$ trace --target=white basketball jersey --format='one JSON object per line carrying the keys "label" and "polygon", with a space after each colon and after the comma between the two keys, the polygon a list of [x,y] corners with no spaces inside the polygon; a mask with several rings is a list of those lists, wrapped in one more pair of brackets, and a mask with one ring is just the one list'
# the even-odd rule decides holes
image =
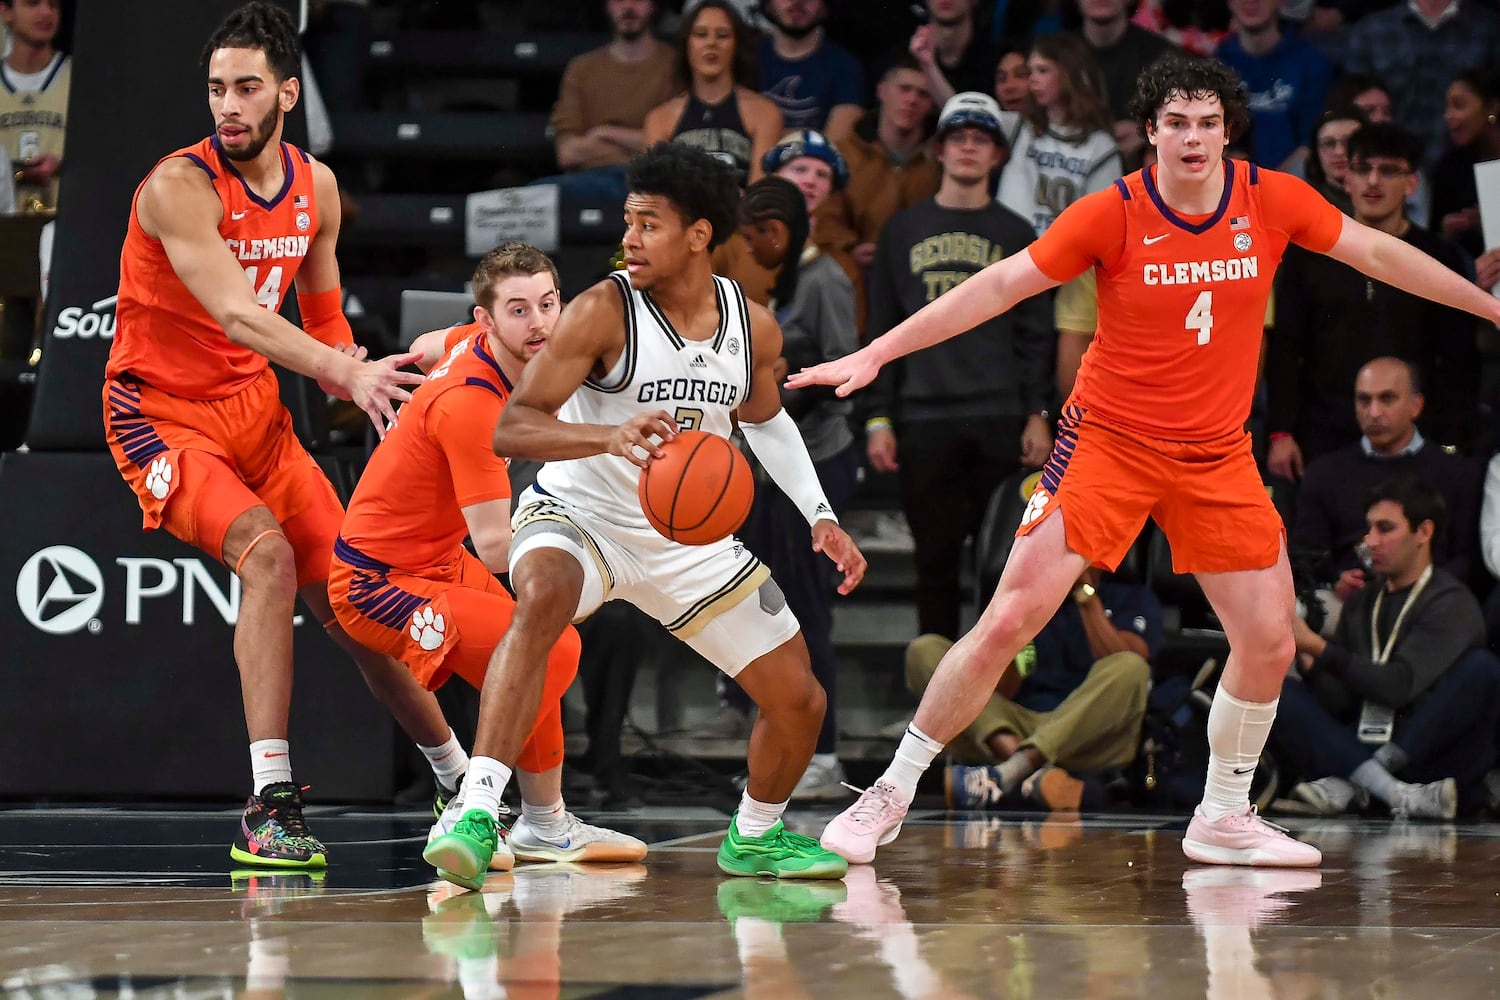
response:
{"label": "white basketball jersey", "polygon": [[[735,281],[714,275],[720,321],[714,337],[703,341],[683,340],[649,293],[633,289],[624,270],[609,275],[624,302],[625,344],[620,359],[604,379],[587,379],[562,407],[559,418],[570,423],[618,425],[643,412],[666,410],[683,430],[698,429],[728,438],[732,429],[732,412],[748,398],[753,369],[749,314],[743,291]],[[624,526],[647,526],[638,495],[639,468],[623,457],[603,454],[586,458],[546,463],[537,479],[538,490],[581,507],[609,522]]]}

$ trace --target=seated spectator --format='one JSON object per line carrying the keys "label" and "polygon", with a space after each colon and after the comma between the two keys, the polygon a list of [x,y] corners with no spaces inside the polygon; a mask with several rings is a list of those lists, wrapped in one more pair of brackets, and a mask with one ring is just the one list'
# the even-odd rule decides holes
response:
{"label": "seated spectator", "polygon": [[1500,63],[1500,15],[1477,0],[1409,0],[1362,17],[1346,34],[1343,64],[1345,72],[1375,75],[1384,81],[1395,101],[1395,121],[1423,139],[1423,166],[1434,163],[1447,145],[1444,114],[1445,92],[1455,72],[1469,67],[1490,67]]}
{"label": "seated spectator", "polygon": [[[1382,81],[1367,74],[1347,74],[1336,79],[1328,90],[1327,107],[1342,107],[1351,106],[1361,112],[1366,122],[1372,124],[1394,123],[1393,105],[1390,93]],[[1419,162],[1415,165],[1416,190],[1406,199],[1406,215],[1412,222],[1424,228],[1432,228],[1429,223],[1431,198],[1427,178]]]}
{"label": "seated spectator", "polygon": [[1368,530],[1364,498],[1375,486],[1399,476],[1411,476],[1432,485],[1445,500],[1448,528],[1432,541],[1432,560],[1455,579],[1468,582],[1477,546],[1479,471],[1472,461],[1428,443],[1415,426],[1424,402],[1414,367],[1396,358],[1381,357],[1362,367],[1355,383],[1355,409],[1363,436],[1359,442],[1329,453],[1307,465],[1288,548],[1329,554],[1332,571],[1339,574],[1333,590],[1346,603],[1368,580],[1358,549]]}
{"label": "seated spectator", "polygon": [[1348,165],[1347,145],[1349,138],[1365,122],[1362,115],[1352,107],[1327,109],[1321,116],[1312,134],[1312,153],[1306,161],[1305,174],[1307,181],[1331,203],[1347,214],[1353,214],[1352,202],[1343,185]]}
{"label": "seated spectator", "polygon": [[1238,72],[1245,82],[1255,135],[1255,162],[1270,168],[1289,170],[1299,167],[1309,153],[1307,142],[1325,101],[1332,69],[1319,50],[1294,34],[1283,34],[1280,25],[1281,0],[1228,0],[1234,19],[1234,31],[1219,44],[1216,56]]}
{"label": "seated spectator", "polygon": [[990,92],[993,88],[995,66],[998,60],[994,45],[978,31],[975,19],[976,0],[926,0],[928,21],[917,28],[910,39],[908,50],[922,68],[929,92],[934,102],[945,103],[959,92]]}
{"label": "seated spectator", "polygon": [[852,54],[826,39],[823,26],[827,15],[825,0],[768,0],[761,7],[771,29],[759,47],[759,79],[762,93],[779,106],[786,130],[801,129],[820,131],[835,143],[848,135],[863,114],[864,79],[862,66]]}
{"label": "seated spectator", "polygon": [[1028,49],[1026,45],[1015,42],[1001,43],[995,74],[994,96],[1003,110],[1020,116],[1026,112],[1030,103]]}
{"label": "seated spectator", "polygon": [[1079,0],[1083,19],[1080,35],[1093,53],[1100,67],[1104,82],[1104,91],[1114,123],[1114,134],[1128,170],[1140,165],[1146,146],[1139,124],[1130,114],[1129,107],[1139,73],[1175,46],[1159,35],[1129,21],[1129,0]]}
{"label": "seated spectator", "polygon": [[11,49],[0,62],[0,145],[5,147],[14,168],[16,210],[24,212],[57,208],[64,149],[71,76],[71,59],[55,46],[61,20],[60,5],[54,0],[23,2],[0,0],[0,21],[4,24]]}
{"label": "seated spectator", "polygon": [[[1473,441],[1478,420],[1479,357],[1476,322],[1469,315],[1367,277],[1335,259],[1288,246],[1277,276],[1277,321],[1266,342],[1265,380],[1271,440],[1266,468],[1289,481],[1301,478],[1304,464],[1358,439],[1350,391],[1360,367],[1375,357],[1394,356],[1415,363],[1429,385],[1441,388],[1426,411],[1425,432],[1439,444],[1466,447]],[[1454,244],[1415,225],[1404,216],[1405,200],[1415,187],[1414,166],[1421,149],[1419,140],[1396,125],[1364,125],[1349,138],[1345,183],[1356,221],[1400,238],[1462,274],[1468,270],[1462,253]]]}
{"label": "seated spectator", "polygon": [[612,28],[609,44],[572,59],[566,67],[551,118],[558,164],[568,177],[550,179],[575,194],[623,199],[625,195],[624,164],[644,146],[643,126],[648,112],[682,89],[671,47],[652,34],[655,0],[612,0],[605,5]]}
{"label": "seated spectator", "polygon": [[1443,528],[1446,507],[1439,491],[1415,478],[1402,477],[1378,486],[1364,498],[1367,549],[1375,580],[1349,600],[1332,639],[1323,639],[1298,618],[1294,623],[1298,659],[1283,688],[1270,740],[1279,762],[1305,780],[1291,794],[1320,814],[1336,814],[1364,807],[1372,797],[1387,805],[1394,816],[1453,820],[1461,798],[1479,793],[1482,778],[1496,760],[1496,733],[1500,718],[1500,664],[1484,647],[1484,625],[1478,602],[1457,577],[1433,565],[1433,542]]}
{"label": "seated spectator", "polygon": [[853,245],[844,247],[863,268],[874,261],[876,243],[887,220],[898,211],[934,196],[938,188],[942,172],[927,143],[926,122],[934,106],[921,66],[909,55],[904,55],[891,64],[877,86],[878,109],[866,114],[852,135],[837,144],[849,167],[849,185],[840,197],[832,199],[819,210],[819,226],[853,232]]}
{"label": "seated spectator", "polygon": [[762,176],[761,159],[783,132],[781,114],[776,105],[755,90],[755,53],[751,33],[729,0],[702,0],[681,23],[678,42],[678,77],[687,81],[687,91],[660,104],[647,114],[644,127],[644,145],[671,140],[703,149],[735,167],[743,186]]}
{"label": "seated spectator", "polygon": [[1190,55],[1199,56],[1211,56],[1222,39],[1226,36],[1231,21],[1225,0],[1140,0],[1132,19],[1135,24],[1160,35]]}
{"label": "seated spectator", "polygon": [[1486,70],[1473,70],[1459,74],[1449,86],[1443,115],[1451,145],[1433,168],[1431,217],[1442,233],[1459,244],[1472,257],[1479,257],[1484,251],[1474,167],[1477,163],[1500,159],[1500,76]]}
{"label": "seated spectator", "polygon": [[[956,808],[984,808],[1016,803],[1026,780],[1049,766],[1057,773],[1041,776],[1041,791],[1049,808],[1077,808],[1083,785],[1077,777],[1128,765],[1136,755],[1150,681],[1149,661],[1160,642],[1162,611],[1150,587],[1101,579],[1100,571],[1090,567],[1079,580],[1071,601],[1065,601],[1027,649],[1010,664],[977,719],[950,746],[950,753],[961,763],[948,766],[945,777],[950,805]],[[912,695],[921,696],[952,639],[927,633],[907,645],[906,680]]]}

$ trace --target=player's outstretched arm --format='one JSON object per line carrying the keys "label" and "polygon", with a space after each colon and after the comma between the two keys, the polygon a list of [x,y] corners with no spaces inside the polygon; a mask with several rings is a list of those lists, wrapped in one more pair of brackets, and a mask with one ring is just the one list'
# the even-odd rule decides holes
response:
{"label": "player's outstretched arm", "polygon": [[444,348],[450,329],[441,329],[424,333],[415,338],[409,346],[409,352],[417,356],[415,363],[422,372],[429,372],[442,358],[446,352]]}
{"label": "player's outstretched arm", "polygon": [[377,363],[363,362],[313,339],[274,312],[261,306],[244,272],[217,233],[224,209],[202,169],[183,158],[172,158],[156,169],[143,187],[137,204],[138,218],[147,234],[159,240],[177,276],[234,343],[247,347],[285,367],[344,390],[369,414],[394,422],[393,402],[411,398],[401,385],[420,383],[422,376],[396,370],[413,359],[403,354]]}
{"label": "player's outstretched arm", "polygon": [[586,291],[564,308],[546,348],[530,361],[494,429],[492,444],[496,455],[540,461],[569,460],[607,453],[624,457],[644,469],[647,459],[663,455],[656,441],[670,440],[677,430],[674,420],[663,410],[641,414],[618,426],[568,423],[554,415],[593,372],[617,361],[626,344],[623,303],[613,281],[605,280]]}
{"label": "player's outstretched arm", "polygon": [[826,554],[844,576],[837,590],[847,595],[862,581],[867,561],[845,530],[839,525],[795,422],[782,407],[775,368],[782,352],[783,335],[773,315],[764,307],[751,301],[749,305],[754,368],[750,392],[737,411],[738,423],[752,451],[775,483],[791,499],[811,526],[813,550]]}
{"label": "player's outstretched arm", "polygon": [[944,294],[860,350],[848,356],[805,369],[789,376],[786,385],[794,389],[818,384],[835,386],[837,396],[844,397],[872,382],[882,366],[894,360],[967,331],[1025,299],[1059,284],[1038,269],[1028,250],[1001,259]]}
{"label": "player's outstretched arm", "polygon": [[1341,234],[1328,255],[1370,276],[1415,295],[1465,311],[1500,326],[1500,301],[1446,266],[1403,240],[1344,217]]}

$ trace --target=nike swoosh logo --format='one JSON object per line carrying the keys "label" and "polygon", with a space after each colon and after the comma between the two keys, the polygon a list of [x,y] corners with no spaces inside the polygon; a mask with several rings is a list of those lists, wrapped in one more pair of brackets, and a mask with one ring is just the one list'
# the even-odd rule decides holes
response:
{"label": "nike swoosh logo", "polygon": [[242,219],[246,216],[247,212],[231,212],[231,216],[232,220],[237,221]]}
{"label": "nike swoosh logo", "polygon": [[290,752],[271,753],[273,752],[264,752],[264,759],[269,759],[288,756]]}
{"label": "nike swoosh logo", "polygon": [[1142,243],[1146,245],[1152,245],[1166,238],[1171,234],[1168,233],[1153,237],[1143,237]]}
{"label": "nike swoosh logo", "polygon": [[1232,771],[1236,775],[1241,775],[1253,772],[1256,769],[1253,765],[1252,767],[1241,769],[1237,768]]}

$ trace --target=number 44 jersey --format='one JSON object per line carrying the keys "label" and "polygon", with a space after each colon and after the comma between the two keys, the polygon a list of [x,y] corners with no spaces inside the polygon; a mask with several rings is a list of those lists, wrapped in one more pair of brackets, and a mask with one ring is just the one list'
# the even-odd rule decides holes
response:
{"label": "number 44 jersey", "polygon": [[[753,369],[749,312],[742,289],[732,279],[713,277],[720,321],[712,338],[700,341],[682,338],[649,293],[632,288],[625,272],[617,270],[608,279],[623,299],[625,334],[621,357],[603,378],[590,378],[564,403],[558,417],[569,423],[618,425],[639,414],[662,410],[673,418],[681,430],[701,430],[727,438],[733,429],[732,414],[749,395]],[[603,454],[581,459],[546,463],[537,479],[538,490],[582,508],[608,522],[623,526],[647,526],[638,498],[639,469],[623,457]]]}
{"label": "number 44 jersey", "polygon": [[1328,252],[1340,238],[1345,217],[1304,182],[1289,175],[1225,159],[1223,193],[1213,213],[1182,215],[1168,206],[1157,187],[1154,172],[1136,171],[1103,191],[1083,197],[1063,213],[1029,249],[1038,269],[1060,283],[1094,267],[1098,291],[1098,329],[1078,374],[1071,402],[1128,431],[1164,440],[1201,443],[1243,430],[1250,411],[1267,303],[1275,270],[1289,241],[1316,252]]}
{"label": "number 44 jersey", "polygon": [[[171,394],[188,399],[223,399],[236,393],[255,380],[267,366],[267,359],[249,348],[234,344],[178,277],[160,241],[145,232],[136,213],[140,187],[134,197],[121,259],[115,335],[107,368],[109,379],[126,374]],[[280,146],[285,179],[279,191],[267,199],[251,190],[231,160],[222,155],[216,136],[172,153],[157,164],[181,156],[202,170],[212,184],[223,208],[218,230],[224,244],[240,265],[261,306],[278,312],[319,228],[312,161],[306,153],[284,141]]]}

